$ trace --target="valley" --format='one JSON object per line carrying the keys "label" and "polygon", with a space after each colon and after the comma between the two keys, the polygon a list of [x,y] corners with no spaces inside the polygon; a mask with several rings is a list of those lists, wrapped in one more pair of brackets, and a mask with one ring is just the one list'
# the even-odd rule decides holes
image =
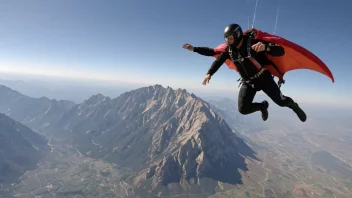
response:
{"label": "valley", "polygon": [[[244,132],[240,133],[251,141],[250,145],[265,163],[263,166],[269,171],[268,184],[271,184],[273,189],[290,191],[290,197],[352,197],[352,178],[351,157],[348,151],[350,151],[352,142],[347,140],[340,140],[334,137],[338,133],[346,134],[345,131],[337,130],[332,126],[326,129],[326,126],[318,125],[313,129],[304,125],[298,125],[288,128],[288,124],[284,123],[280,124],[270,125],[270,130],[260,131]],[[336,130],[334,134],[324,132],[329,130]]]}
{"label": "valley", "polygon": [[61,140],[58,139],[50,143],[52,150],[43,160],[39,162],[38,166],[39,167],[32,171],[27,171],[24,175],[20,177],[18,183],[1,190],[7,192],[12,192],[12,196],[17,197],[40,197],[42,198],[51,197],[125,197],[134,194],[134,187],[120,179],[132,173],[128,168],[118,166],[118,165],[87,157],[84,157],[78,150]]}

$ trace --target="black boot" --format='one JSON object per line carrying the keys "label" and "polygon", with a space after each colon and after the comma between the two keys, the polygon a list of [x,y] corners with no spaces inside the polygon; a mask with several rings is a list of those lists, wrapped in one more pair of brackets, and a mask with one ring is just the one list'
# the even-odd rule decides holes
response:
{"label": "black boot", "polygon": [[294,103],[291,103],[288,107],[292,109],[297,115],[302,122],[305,122],[307,118],[306,114],[305,113],[299,106],[297,103],[293,102]]}
{"label": "black boot", "polygon": [[263,109],[261,109],[262,115],[263,122],[264,120],[265,122],[268,118],[268,110],[269,104],[265,99],[262,103],[263,105]]}

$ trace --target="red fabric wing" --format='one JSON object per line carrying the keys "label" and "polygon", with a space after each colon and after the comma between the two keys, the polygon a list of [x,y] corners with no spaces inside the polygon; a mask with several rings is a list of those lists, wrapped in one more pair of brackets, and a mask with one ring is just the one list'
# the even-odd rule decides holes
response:
{"label": "red fabric wing", "polygon": [[[300,69],[309,69],[323,74],[327,76],[334,82],[334,78],[331,72],[327,66],[315,55],[311,52],[304,48],[300,46],[281,37],[274,35],[255,29],[256,33],[255,39],[257,39],[277,44],[283,47],[285,51],[285,55],[279,57],[275,57],[267,55],[269,59],[273,62],[283,75],[279,74],[276,69],[272,66],[267,66],[271,73],[277,77],[282,78],[284,74],[291,70]],[[215,52],[220,53],[225,52],[226,47],[226,43],[220,45],[215,48]],[[225,62],[230,69],[234,69],[237,70],[236,66],[229,60]],[[221,54],[216,54],[216,55],[212,57],[216,58]],[[249,31],[248,29],[245,33]]]}
{"label": "red fabric wing", "polygon": [[315,71],[323,74],[330,78],[334,83],[334,78],[331,72],[327,66],[315,55],[311,52],[299,45],[285,39],[281,37],[257,30],[256,29],[257,33],[255,39],[261,40],[274,43],[282,46],[285,51],[285,55],[280,57],[275,57],[268,55],[268,58],[279,68],[280,72],[284,74],[289,71],[297,69],[307,69]]}

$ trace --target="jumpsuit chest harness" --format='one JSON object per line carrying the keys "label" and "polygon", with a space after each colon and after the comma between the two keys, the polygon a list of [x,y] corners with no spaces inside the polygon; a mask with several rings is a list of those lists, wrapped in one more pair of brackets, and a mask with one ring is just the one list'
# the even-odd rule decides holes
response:
{"label": "jumpsuit chest harness", "polygon": [[[244,57],[239,53],[236,53],[238,57],[236,60],[233,56],[233,52],[231,47],[229,47],[229,54],[231,59],[233,63],[238,62],[246,73],[248,75],[245,69],[245,67],[242,63],[246,57],[247,58],[260,70],[260,71],[253,76],[249,77],[249,80],[245,81],[246,83],[250,84],[251,80],[258,78],[265,70],[268,70],[262,66],[258,61],[251,56],[251,46],[252,36],[249,36],[247,43],[247,55],[248,56]],[[243,79],[240,84],[240,86],[243,82]],[[241,77],[238,81],[242,79]],[[254,86],[253,84],[252,86]]]}

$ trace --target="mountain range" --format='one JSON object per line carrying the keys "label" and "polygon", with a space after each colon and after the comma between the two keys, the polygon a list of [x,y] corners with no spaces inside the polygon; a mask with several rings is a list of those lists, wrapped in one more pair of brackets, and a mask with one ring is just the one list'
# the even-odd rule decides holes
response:
{"label": "mountain range", "polygon": [[49,136],[64,137],[84,155],[109,161],[132,170],[134,174],[130,175],[124,179],[142,189],[151,189],[155,192],[165,195],[173,194],[170,189],[175,189],[179,192],[192,192],[197,189],[210,194],[215,193],[219,182],[235,185],[241,183],[241,177],[239,170],[247,171],[246,158],[256,158],[254,152],[232,130],[223,118],[214,111],[215,107],[193,94],[189,93],[184,89],[165,88],[160,85],[154,85],[126,92],[115,98],[107,97],[101,94],[97,94],[78,104],[70,101],[60,100],[51,100],[45,97],[35,98],[25,96],[18,92],[4,86],[0,86],[0,111],[18,121],[30,127],[39,133]]}

